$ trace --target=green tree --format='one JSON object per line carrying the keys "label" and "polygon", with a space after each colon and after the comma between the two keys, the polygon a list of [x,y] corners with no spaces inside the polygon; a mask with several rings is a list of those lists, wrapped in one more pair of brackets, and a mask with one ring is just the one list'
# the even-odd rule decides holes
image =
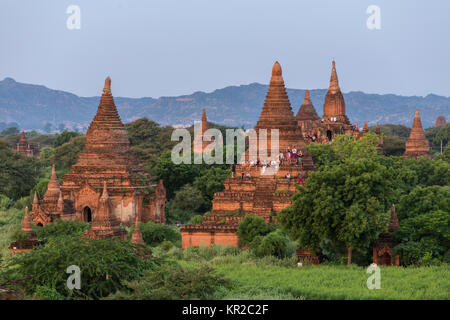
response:
{"label": "green tree", "polygon": [[242,247],[250,245],[255,238],[259,236],[264,236],[274,230],[275,227],[271,225],[267,225],[264,220],[260,217],[250,215],[246,215],[241,221],[238,226],[237,233],[239,241],[239,246]]}
{"label": "green tree", "polygon": [[182,223],[186,223],[192,217],[196,214],[200,213],[200,209],[205,206],[205,201],[201,192],[196,188],[189,184],[185,184],[180,190],[178,190],[175,194],[174,198],[168,202],[167,209],[167,213],[166,217],[169,222],[181,221]]}
{"label": "green tree", "polygon": [[85,142],[85,136],[78,136],[71,139],[71,140],[56,148],[54,150],[53,162],[58,169],[64,169],[68,170],[74,164],[75,164],[81,151],[83,150]]}
{"label": "green tree", "polygon": [[64,130],[62,133],[57,135],[55,140],[54,141],[53,145],[55,148],[60,146],[68,142],[73,138],[79,136],[80,134],[76,132]]}
{"label": "green tree", "polygon": [[387,226],[388,218],[387,212],[393,200],[395,182],[393,171],[380,163],[380,157],[375,148],[375,136],[368,134],[366,138],[353,142],[348,136],[338,136],[333,144],[332,148],[339,159],[332,164],[324,166],[320,171],[311,173],[304,187],[299,187],[300,191],[293,196],[292,205],[281,212],[278,218],[292,239],[298,240],[300,246],[309,248],[314,251],[320,251],[321,243],[329,241],[334,247],[347,247],[348,264],[351,264],[352,249],[366,249]]}

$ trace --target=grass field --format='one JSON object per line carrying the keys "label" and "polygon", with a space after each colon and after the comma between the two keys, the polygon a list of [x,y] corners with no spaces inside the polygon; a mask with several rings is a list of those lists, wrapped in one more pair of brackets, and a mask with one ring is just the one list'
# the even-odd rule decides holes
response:
{"label": "grass field", "polygon": [[[227,277],[235,281],[235,287],[230,291],[224,294],[223,299],[441,299],[448,300],[450,296],[450,268],[446,266],[436,267],[405,268],[401,267],[381,267],[381,288],[369,290],[366,285],[367,280],[370,275],[366,273],[366,268],[353,266],[349,267],[343,266],[312,266],[294,267],[274,266],[262,264],[258,265],[253,262],[247,263],[234,262],[224,263],[213,260],[211,263],[215,269]],[[182,262],[191,265],[199,264],[196,262]]]}

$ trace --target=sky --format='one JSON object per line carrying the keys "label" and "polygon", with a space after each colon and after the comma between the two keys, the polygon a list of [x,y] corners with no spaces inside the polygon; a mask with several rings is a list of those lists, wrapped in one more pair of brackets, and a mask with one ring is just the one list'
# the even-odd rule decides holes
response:
{"label": "sky", "polygon": [[[114,96],[145,97],[175,96],[201,91],[208,92],[231,85],[269,82],[272,65],[277,59],[282,66],[285,83],[288,88],[309,89],[326,88],[330,77],[331,61],[335,59],[341,88],[344,92],[355,91],[383,94],[387,93],[424,96],[430,93],[450,96],[450,40],[450,0],[415,1],[387,0],[319,0],[311,1],[289,0],[21,0],[0,0],[0,80],[8,76],[20,82],[45,85],[50,88],[67,91],[83,96],[96,96],[101,94],[105,77],[111,76]],[[370,15],[366,11],[371,4],[380,8],[380,29],[370,30],[366,23]],[[80,8],[80,29],[69,29],[66,24],[71,15],[66,12],[71,4]]]}

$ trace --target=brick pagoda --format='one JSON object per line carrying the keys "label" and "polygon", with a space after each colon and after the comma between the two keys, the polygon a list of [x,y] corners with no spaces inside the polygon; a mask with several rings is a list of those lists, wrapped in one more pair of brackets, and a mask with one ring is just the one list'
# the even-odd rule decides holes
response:
{"label": "brick pagoda", "polygon": [[[301,132],[293,113],[289,99],[286,92],[280,64],[276,62],[273,67],[269,88],[259,120],[255,127],[256,133],[261,129],[267,129],[268,149],[270,141],[270,129],[279,129],[279,147],[281,152],[296,149],[303,154],[301,161],[294,159],[279,161],[278,155],[270,155],[274,161],[269,164],[263,165],[260,155],[261,150],[259,143],[255,155],[259,163],[249,163],[249,152],[247,152],[245,160],[236,166],[235,175],[225,180],[223,191],[215,193],[212,203],[212,209],[210,214],[204,217],[202,225],[184,225],[181,230],[183,249],[193,246],[220,244],[238,246],[238,238],[236,233],[239,222],[245,215],[249,214],[263,218],[268,223],[274,222],[276,214],[291,204],[291,197],[297,190],[295,186],[297,177],[299,177],[299,184],[303,184],[303,179],[307,177],[309,171],[317,169],[313,163],[311,156],[307,150]],[[291,178],[285,178],[289,174]]]}
{"label": "brick pagoda", "polygon": [[373,251],[373,263],[381,265],[392,266],[399,266],[399,256],[397,255],[393,257],[392,254],[392,249],[398,244],[392,237],[392,233],[396,231],[399,227],[398,218],[396,214],[395,206],[396,205],[392,204],[390,221],[389,222],[388,231],[381,233],[378,239],[374,244]]}
{"label": "brick pagoda", "polygon": [[40,146],[38,143],[37,145],[33,144],[29,144],[28,141],[25,136],[24,130],[22,129],[21,135],[17,144],[13,146],[13,151],[22,155],[29,157],[39,157],[40,155]]}
{"label": "brick pagoda", "polygon": [[[201,125],[201,130],[198,131],[194,137],[193,144],[193,152],[196,153],[203,153],[208,145],[212,144],[211,145],[209,149],[210,150],[214,148],[214,137],[209,135],[207,135],[207,130],[209,129],[209,125],[207,120],[205,108],[202,111],[202,117],[200,125]],[[197,123],[195,126],[198,125]]]}
{"label": "brick pagoda", "polygon": [[430,149],[428,141],[425,136],[420,117],[419,110],[415,110],[415,114],[412,129],[409,137],[405,145],[405,151],[404,156],[407,157],[417,158],[423,156],[431,157],[430,153]]}
{"label": "brick pagoda", "polygon": [[447,124],[445,116],[438,116],[436,119],[434,126],[435,127],[441,127],[446,125]]}
{"label": "brick pagoda", "polygon": [[[32,218],[36,225],[44,225],[59,219],[92,222],[92,231],[87,235],[97,238],[113,236],[123,236],[115,229],[117,224],[131,225],[135,220],[137,215],[144,222],[151,220],[160,223],[165,223],[164,213],[166,198],[166,192],[161,179],[157,185],[151,185],[148,174],[144,170],[131,150],[127,132],[118,114],[111,91],[111,79],[107,77],[97,112],[87,131],[85,145],[75,165],[71,166],[70,173],[63,176],[61,187],[58,181],[54,166],[48,187],[43,199],[39,200],[36,193],[33,203]],[[149,187],[153,187],[155,191],[153,196]],[[107,228],[101,232],[101,226]]]}

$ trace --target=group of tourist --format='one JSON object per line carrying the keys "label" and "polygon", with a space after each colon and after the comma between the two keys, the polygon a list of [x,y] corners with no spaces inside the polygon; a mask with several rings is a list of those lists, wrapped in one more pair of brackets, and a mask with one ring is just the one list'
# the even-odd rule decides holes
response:
{"label": "group of tourist", "polygon": [[291,149],[289,148],[284,152],[280,152],[279,156],[278,157],[279,163],[281,164],[286,161],[292,164],[298,163],[302,161],[303,153],[301,150],[297,150],[295,146]]}
{"label": "group of tourist", "polygon": [[[296,179],[296,183],[300,184],[304,178],[306,178],[306,176],[305,176],[300,172],[299,172],[297,177]],[[290,183],[291,177],[290,172],[289,174],[288,172],[285,176],[286,180],[287,178]]]}

